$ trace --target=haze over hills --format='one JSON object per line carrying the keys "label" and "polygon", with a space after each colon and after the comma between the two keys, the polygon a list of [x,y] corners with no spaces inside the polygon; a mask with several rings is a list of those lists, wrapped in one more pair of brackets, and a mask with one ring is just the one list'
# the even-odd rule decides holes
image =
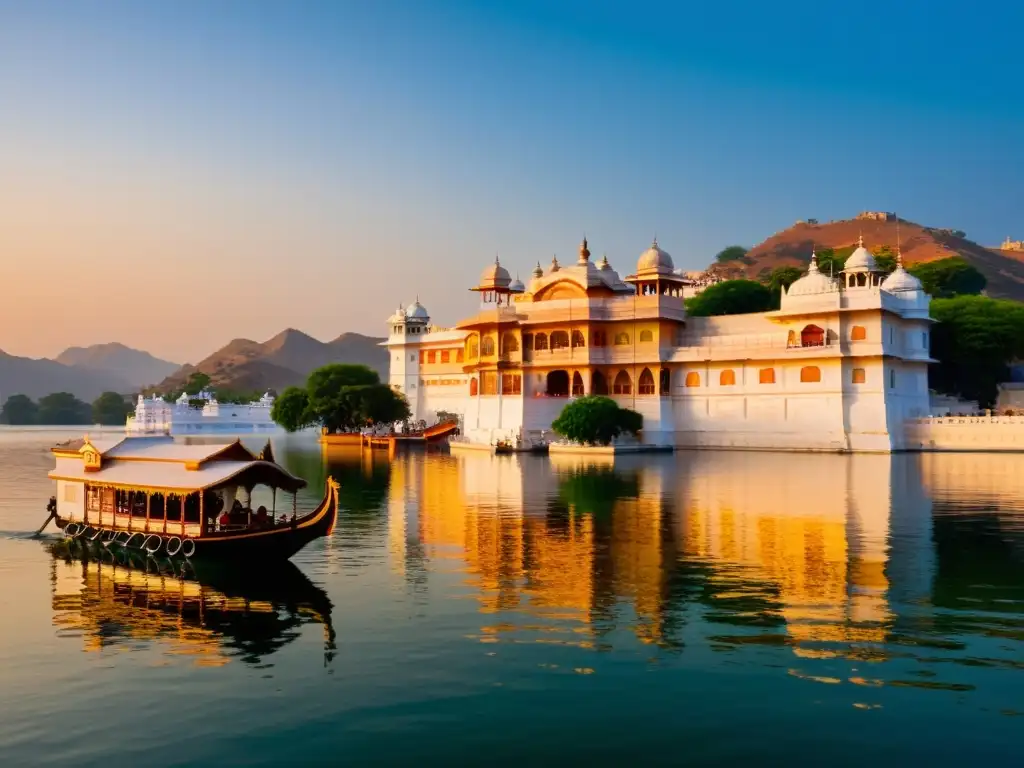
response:
{"label": "haze over hills", "polygon": [[68,392],[89,403],[105,391],[113,391],[128,395],[137,389],[124,379],[112,373],[86,368],[68,366],[50,359],[36,359],[12,356],[0,351],[0,404],[13,394],[23,394],[36,399],[55,392]]}
{"label": "haze over hills", "polygon": [[805,266],[809,261],[812,249],[855,247],[861,235],[870,251],[887,244],[894,252],[899,242],[906,264],[930,261],[959,255],[981,272],[988,281],[986,293],[992,297],[1024,300],[1024,252],[1003,250],[982,246],[970,240],[960,231],[928,227],[901,219],[898,225],[895,217],[859,218],[821,223],[801,222],[773,235],[750,250],[744,259],[720,266],[724,274],[754,278],[779,266]]}
{"label": "haze over hills", "polygon": [[123,379],[136,390],[159,382],[180,368],[180,364],[171,362],[157,358],[147,352],[133,349],[116,342],[82,347],[70,347],[55,358],[56,362],[80,369],[88,369],[99,373],[110,374]]}
{"label": "haze over hills", "polygon": [[195,365],[186,365],[165,379],[154,389],[159,392],[168,392],[182,388],[192,373],[198,371],[210,376],[212,386],[239,391],[264,391],[269,389],[280,391],[287,386],[303,384],[311,370],[330,363],[351,363],[367,365],[386,379],[388,370],[388,352],[377,345],[385,339],[346,332],[330,342],[323,342],[294,329],[288,329],[262,343],[246,339],[235,339]]}

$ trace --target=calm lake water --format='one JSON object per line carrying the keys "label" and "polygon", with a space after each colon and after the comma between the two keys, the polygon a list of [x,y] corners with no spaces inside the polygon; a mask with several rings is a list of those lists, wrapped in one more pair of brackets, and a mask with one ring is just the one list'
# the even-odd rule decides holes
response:
{"label": "calm lake water", "polygon": [[287,568],[255,584],[232,579],[149,574],[108,563],[72,561],[50,553],[57,534],[31,539],[51,494],[49,445],[77,433],[0,431],[0,765],[562,764],[567,763],[862,765],[1018,763],[1024,753],[1024,456],[960,455],[859,456],[692,452],[591,465],[537,458],[410,454],[393,460],[345,452],[322,457],[316,442],[301,437],[275,441],[277,459],[311,483],[298,504],[313,508],[330,473],[342,483],[343,511],[333,537],[305,548]]}

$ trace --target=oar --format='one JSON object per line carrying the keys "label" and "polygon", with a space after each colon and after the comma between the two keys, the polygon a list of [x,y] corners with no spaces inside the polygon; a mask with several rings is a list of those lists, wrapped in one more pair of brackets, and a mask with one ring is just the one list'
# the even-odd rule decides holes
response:
{"label": "oar", "polygon": [[46,519],[39,529],[34,532],[33,536],[39,536],[48,525],[56,516],[56,511],[51,511]]}

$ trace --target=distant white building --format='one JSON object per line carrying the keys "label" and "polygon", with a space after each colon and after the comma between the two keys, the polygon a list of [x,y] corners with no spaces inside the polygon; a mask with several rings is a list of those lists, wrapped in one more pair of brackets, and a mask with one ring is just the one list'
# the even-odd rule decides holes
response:
{"label": "distant white building", "polygon": [[433,420],[440,411],[460,415],[465,438],[484,443],[517,438],[537,440],[573,397],[601,393],[644,415],[644,441],[678,446],[841,451],[892,451],[906,447],[904,422],[929,414],[927,368],[929,363],[930,297],[901,263],[886,277],[862,242],[835,279],[821,272],[813,255],[808,272],[785,291],[778,311],[721,317],[688,317],[683,300],[694,288],[692,279],[676,273],[671,257],[655,243],[638,259],[635,274],[621,278],[605,259],[594,265],[585,239],[576,264],[562,267],[555,258],[547,272],[538,265],[526,286],[497,262],[487,267],[474,289],[481,297],[478,313],[445,330],[432,325],[427,311],[418,301],[389,317],[390,384],[407,395],[414,419]]}
{"label": "distant white building", "polygon": [[213,393],[205,390],[195,395],[182,394],[173,404],[158,396],[147,398],[142,395],[138,398],[134,414],[127,417],[126,432],[133,435],[144,434],[200,434],[209,433],[230,434],[254,432],[265,433],[281,431],[269,416],[275,399],[268,391],[259,400],[244,404],[219,403]]}

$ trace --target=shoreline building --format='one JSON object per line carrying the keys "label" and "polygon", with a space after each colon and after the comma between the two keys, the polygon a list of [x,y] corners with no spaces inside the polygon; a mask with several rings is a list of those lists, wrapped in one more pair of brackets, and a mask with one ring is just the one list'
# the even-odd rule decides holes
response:
{"label": "shoreline building", "polygon": [[538,262],[527,285],[515,278],[496,260],[484,270],[474,290],[481,297],[478,311],[450,328],[435,327],[419,300],[389,317],[390,384],[406,395],[414,418],[430,421],[440,412],[459,415],[464,436],[472,442],[540,438],[572,397],[603,394],[644,415],[643,439],[647,443],[688,447],[886,452],[906,448],[905,421],[929,415],[928,369],[931,298],[901,264],[886,277],[862,242],[836,278],[822,273],[813,254],[807,272],[782,293],[780,310],[720,317],[688,317],[684,303],[689,281],[676,271],[671,256],[654,243],[639,256],[634,273],[621,278],[605,258],[594,264],[585,238],[575,264],[563,266],[554,258],[546,271]]}

